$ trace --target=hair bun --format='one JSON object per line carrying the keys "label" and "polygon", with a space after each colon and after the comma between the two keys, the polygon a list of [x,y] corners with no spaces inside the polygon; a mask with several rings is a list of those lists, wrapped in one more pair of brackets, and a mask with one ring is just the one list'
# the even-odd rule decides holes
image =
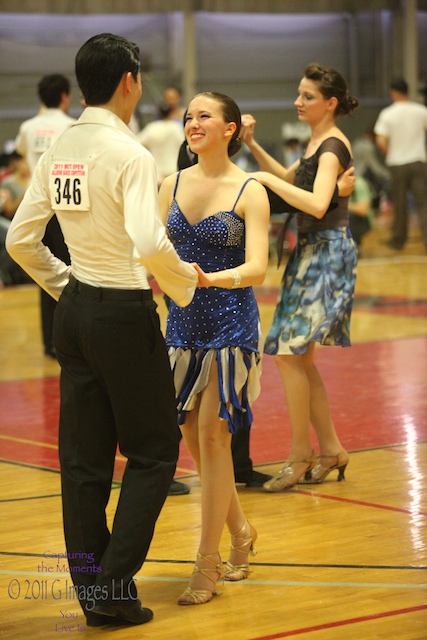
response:
{"label": "hair bun", "polygon": [[237,137],[231,140],[228,147],[228,153],[229,157],[230,157],[236,154],[240,149],[242,145],[242,141],[241,141],[240,137],[237,136]]}

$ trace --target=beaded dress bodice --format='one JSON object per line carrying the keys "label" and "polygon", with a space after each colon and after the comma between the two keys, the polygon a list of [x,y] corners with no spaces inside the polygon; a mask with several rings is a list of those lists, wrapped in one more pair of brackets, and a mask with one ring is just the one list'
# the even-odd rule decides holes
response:
{"label": "beaded dress bodice", "polygon": [[[170,347],[221,348],[225,346],[245,346],[252,350],[258,349],[258,311],[253,292],[251,287],[232,289],[210,287],[208,288],[197,288],[192,303],[186,307],[180,308],[172,302],[167,322],[166,341]],[[191,263],[195,262],[206,272],[213,272],[237,267],[245,262],[245,222],[234,210],[240,196],[249,179],[243,185],[231,211],[221,211],[210,216],[193,225],[189,223],[180,208],[176,199],[176,185],[173,200],[168,213],[167,228],[169,235],[181,259]]]}

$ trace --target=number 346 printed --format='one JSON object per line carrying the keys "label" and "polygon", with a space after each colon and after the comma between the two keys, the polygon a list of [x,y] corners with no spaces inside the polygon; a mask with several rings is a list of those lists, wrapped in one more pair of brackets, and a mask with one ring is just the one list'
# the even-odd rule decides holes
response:
{"label": "number 346 printed", "polygon": [[72,179],[68,178],[62,179],[58,177],[54,181],[55,188],[56,188],[54,200],[56,205],[61,205],[64,200],[68,206],[71,203],[76,206],[80,205],[82,201],[81,188],[81,182],[80,178],[74,178]]}

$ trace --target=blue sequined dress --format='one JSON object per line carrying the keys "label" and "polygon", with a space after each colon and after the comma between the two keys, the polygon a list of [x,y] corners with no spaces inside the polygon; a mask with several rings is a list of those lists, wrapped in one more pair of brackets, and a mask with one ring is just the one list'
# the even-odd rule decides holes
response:
{"label": "blue sequined dress", "polygon": [[[178,307],[172,300],[167,320],[166,337],[175,384],[180,425],[185,422],[186,412],[194,408],[197,396],[207,384],[211,365],[215,359],[218,372],[219,388],[219,416],[228,421],[230,433],[234,433],[240,428],[249,429],[252,421],[250,403],[256,399],[260,390],[259,381],[261,365],[261,336],[258,307],[251,287],[231,289],[211,287],[197,288],[192,302],[187,307]],[[206,273],[239,267],[245,260],[245,221],[234,212],[238,201],[249,179],[243,185],[231,211],[221,211],[191,225],[179,207],[176,197],[180,174],[178,173],[172,202],[168,213],[167,228],[170,237],[181,259],[199,264]]]}

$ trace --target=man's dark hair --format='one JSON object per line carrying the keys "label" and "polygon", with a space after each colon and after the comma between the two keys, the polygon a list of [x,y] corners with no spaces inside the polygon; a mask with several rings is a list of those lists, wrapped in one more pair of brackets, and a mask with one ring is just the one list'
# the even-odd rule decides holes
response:
{"label": "man's dark hair", "polygon": [[94,106],[106,104],[112,97],[120,81],[124,74],[130,72],[136,82],[140,69],[139,49],[137,45],[120,36],[107,33],[103,33],[90,38],[78,51],[75,62],[75,69],[77,81],[87,106]]}
{"label": "man's dark hair", "polygon": [[405,95],[408,95],[408,85],[406,81],[402,78],[398,78],[394,80],[393,80],[390,85],[390,90],[393,90]]}
{"label": "man's dark hair", "polygon": [[172,112],[172,108],[167,105],[168,104],[162,103],[158,106],[157,110],[157,114],[158,118],[162,120],[168,118]]}
{"label": "man's dark hair", "polygon": [[43,77],[38,84],[38,94],[41,101],[47,108],[58,108],[61,102],[63,94],[70,95],[70,82],[65,76],[58,74],[51,74]]}

